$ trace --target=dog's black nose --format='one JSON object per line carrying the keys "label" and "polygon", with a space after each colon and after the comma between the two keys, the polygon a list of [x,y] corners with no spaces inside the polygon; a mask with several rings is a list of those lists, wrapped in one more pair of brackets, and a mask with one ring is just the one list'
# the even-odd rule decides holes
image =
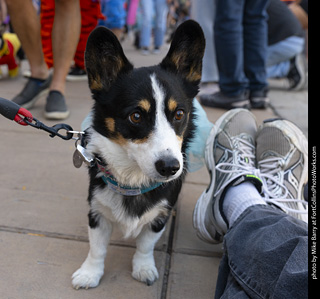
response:
{"label": "dog's black nose", "polygon": [[180,168],[180,164],[178,160],[174,158],[175,159],[163,159],[159,160],[155,163],[156,169],[160,175],[167,177],[171,176],[177,173],[177,172]]}

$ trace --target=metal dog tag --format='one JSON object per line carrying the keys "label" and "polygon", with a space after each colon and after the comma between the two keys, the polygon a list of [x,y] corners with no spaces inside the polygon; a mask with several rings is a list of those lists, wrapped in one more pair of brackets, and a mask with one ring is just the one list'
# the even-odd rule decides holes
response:
{"label": "metal dog tag", "polygon": [[82,166],[83,162],[83,158],[79,151],[77,150],[79,149],[76,149],[73,155],[73,163],[76,168],[80,168]]}

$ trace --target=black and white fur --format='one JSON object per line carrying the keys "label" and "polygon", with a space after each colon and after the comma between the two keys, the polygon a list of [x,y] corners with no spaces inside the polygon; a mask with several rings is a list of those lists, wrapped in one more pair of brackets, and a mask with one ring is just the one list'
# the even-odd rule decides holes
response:
{"label": "black and white fur", "polygon": [[114,34],[104,27],[98,27],[90,35],[87,44],[85,59],[90,89],[95,100],[92,124],[88,131],[86,150],[103,162],[119,184],[132,186],[151,185],[156,182],[162,182],[161,186],[144,194],[135,196],[124,196],[109,189],[102,179],[103,173],[96,167],[89,168],[90,180],[88,201],[90,205],[89,220],[89,232],[90,250],[86,259],[82,265],[72,276],[73,288],[88,288],[97,286],[104,272],[104,263],[113,225],[119,225],[125,238],[132,237],[136,238],[136,251],[134,255],[132,277],[149,285],[159,278],[153,255],[154,244],[159,240],[171,211],[177,200],[186,171],[186,159],[185,152],[194,131],[193,99],[197,95],[201,77],[202,61],[205,45],[205,39],[200,26],[195,22],[190,20],[183,23],[177,30],[167,55],[159,65],[134,69],[124,54],[121,46]]}

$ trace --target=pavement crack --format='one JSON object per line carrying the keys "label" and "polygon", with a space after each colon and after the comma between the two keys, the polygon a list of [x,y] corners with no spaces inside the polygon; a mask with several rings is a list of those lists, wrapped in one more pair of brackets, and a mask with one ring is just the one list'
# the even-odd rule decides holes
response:
{"label": "pavement crack", "polygon": [[176,209],[174,209],[171,214],[172,219],[168,238],[168,244],[166,254],[165,266],[163,278],[161,294],[160,298],[162,299],[166,299],[167,295],[168,286],[170,271],[171,267],[171,263],[173,248],[173,244],[175,228],[176,218]]}

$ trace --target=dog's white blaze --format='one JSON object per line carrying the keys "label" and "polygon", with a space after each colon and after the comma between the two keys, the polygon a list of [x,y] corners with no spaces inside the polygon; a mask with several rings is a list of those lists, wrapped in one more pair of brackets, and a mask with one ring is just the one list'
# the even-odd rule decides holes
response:
{"label": "dog's white blaze", "polygon": [[156,103],[155,126],[153,132],[146,142],[141,144],[129,143],[130,148],[128,151],[129,156],[136,160],[139,166],[147,176],[153,179],[159,180],[163,179],[157,171],[155,167],[155,162],[162,158],[169,157],[176,158],[179,162],[181,166],[178,172],[169,179],[175,179],[181,175],[183,168],[183,157],[181,151],[181,140],[178,139],[165,114],[165,93],[156,78],[155,74],[150,76],[153,92],[153,96]]}
{"label": "dog's white blaze", "polygon": [[182,147],[181,139],[178,139],[176,134],[174,130],[170,124],[165,114],[165,93],[157,81],[155,74],[151,76],[152,87],[153,89],[153,95],[156,102],[156,111],[155,132],[151,138],[153,155],[160,159],[161,155],[166,156],[171,156],[179,161],[181,166],[178,172],[175,177],[179,176],[182,171],[183,159],[181,151],[181,145]]}

